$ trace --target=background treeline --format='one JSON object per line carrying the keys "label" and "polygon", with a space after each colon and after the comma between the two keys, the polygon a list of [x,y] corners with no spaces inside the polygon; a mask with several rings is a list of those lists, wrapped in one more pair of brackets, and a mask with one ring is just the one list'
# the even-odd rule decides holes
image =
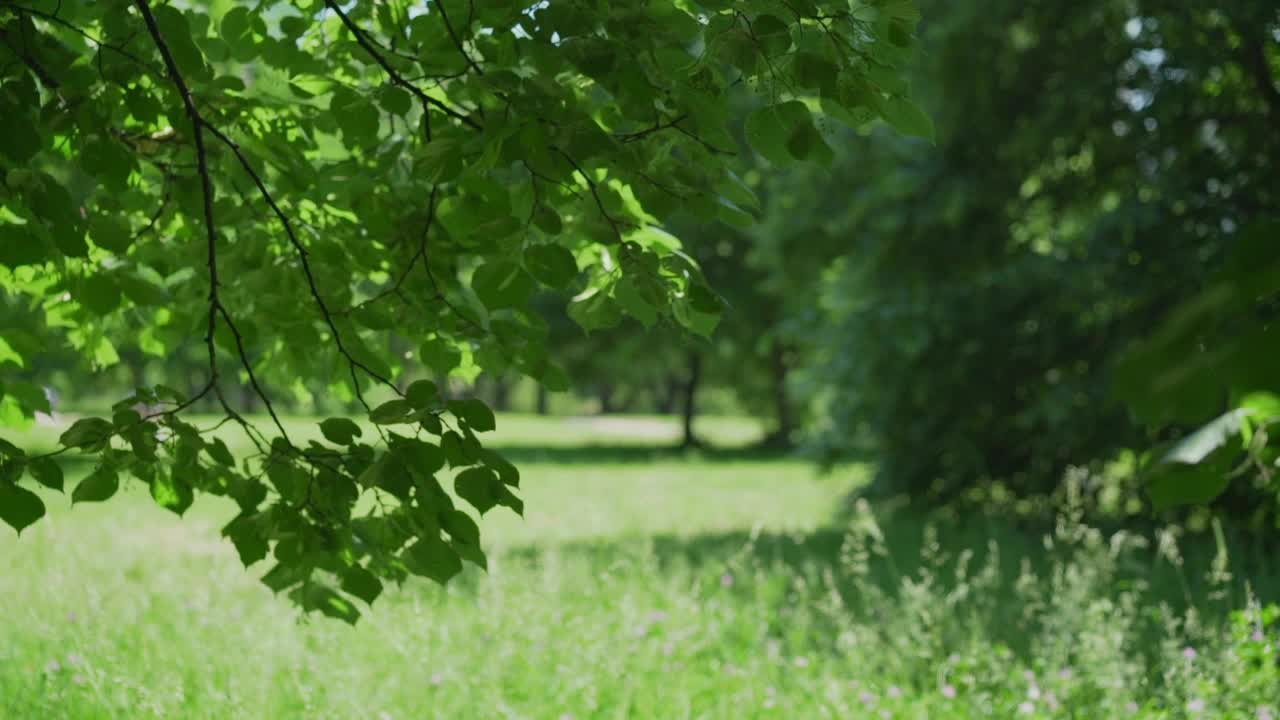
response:
{"label": "background treeline", "polygon": [[[1143,453],[1229,408],[1233,398],[1211,386],[1192,411],[1167,414],[1158,424],[1134,413],[1117,367],[1127,350],[1167,321],[1172,309],[1213,284],[1246,240],[1261,248],[1260,262],[1273,263],[1280,240],[1256,229],[1280,201],[1280,14],[1271,2],[1239,0],[1194,6],[1169,0],[997,0],[983,3],[925,2],[922,53],[913,90],[940,128],[934,144],[872,126],[857,134],[826,126],[835,155],[831,165],[780,171],[744,152],[740,175],[761,193],[760,224],[735,226],[688,222],[669,227],[698,258],[730,307],[712,341],[695,340],[672,326],[645,330],[632,321],[589,335],[546,303],[553,353],[573,382],[572,392],[551,394],[515,377],[454,373],[450,392],[476,392],[500,409],[534,412],[750,413],[764,419],[769,446],[799,448],[826,462],[871,457],[879,470],[872,491],[935,504],[975,495],[1025,498],[1052,494],[1069,467],[1090,467],[1122,489],[1118,497],[1142,497],[1133,473]],[[141,337],[114,342],[94,383],[70,383],[74,355],[48,348],[39,372],[54,379],[64,409],[104,402],[131,385],[202,380],[203,350],[196,339],[185,351],[153,356]],[[1273,300],[1250,306],[1250,387],[1277,386]],[[1256,524],[1275,515],[1265,472],[1258,481],[1237,482],[1219,502]],[[320,378],[315,385],[276,389],[297,411],[324,413],[353,406]],[[397,351],[419,353],[419,342],[405,337]],[[1207,372],[1244,372],[1239,361]],[[1187,357],[1164,358],[1175,370]],[[689,422],[686,443],[698,443]]]}

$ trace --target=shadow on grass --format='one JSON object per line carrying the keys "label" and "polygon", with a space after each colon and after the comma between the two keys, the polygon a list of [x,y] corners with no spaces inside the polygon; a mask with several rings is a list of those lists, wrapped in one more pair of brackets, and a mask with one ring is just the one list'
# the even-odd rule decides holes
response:
{"label": "shadow on grass", "polygon": [[[771,608],[771,632],[785,638],[788,612],[798,604],[827,602],[837,592],[844,607],[862,623],[893,625],[899,602],[927,581],[942,613],[941,598],[969,592],[984,595],[970,620],[980,627],[950,628],[957,638],[971,631],[1024,657],[1030,657],[1036,635],[1027,631],[1025,612],[1028,602],[1016,589],[1030,572],[1045,599],[1053,596],[1051,577],[1101,561],[1078,548],[1046,545],[1044,531],[999,518],[941,521],[922,514],[899,513],[881,525],[883,554],[870,554],[865,575],[848,571],[845,528],[827,527],[803,533],[735,531],[684,536],[660,535],[511,548],[503,554],[508,560],[536,566],[554,553],[564,559],[584,561],[603,576],[622,567],[653,568],[658,574],[691,574],[703,592],[734,594],[749,603],[765,603]],[[1255,536],[1227,532],[1231,578],[1223,585],[1209,581],[1217,549],[1210,533],[1183,539],[1180,567],[1161,557],[1152,538],[1149,546],[1126,551],[1091,592],[1088,600],[1119,599],[1124,593],[1138,593],[1142,606],[1151,610],[1142,652],[1154,655],[1158,644],[1157,608],[1164,606],[1179,614],[1194,605],[1208,623],[1225,621],[1230,610],[1243,608],[1250,591],[1265,603],[1280,600],[1280,558]],[[841,628],[833,617],[811,617],[809,621],[827,625],[818,630],[830,638],[832,651]],[[981,589],[974,586],[976,573],[989,564],[996,578]],[[865,602],[873,595],[882,598],[881,605]]]}

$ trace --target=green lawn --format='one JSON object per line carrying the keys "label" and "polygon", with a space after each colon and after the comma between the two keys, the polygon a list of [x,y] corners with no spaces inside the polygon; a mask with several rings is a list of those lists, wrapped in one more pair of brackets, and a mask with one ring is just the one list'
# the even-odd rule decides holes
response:
{"label": "green lawn", "polygon": [[[1280,573],[1263,550],[1231,545],[1228,563],[1213,575],[1214,542],[1201,536],[1161,547],[1064,522],[1052,538],[978,519],[933,526],[913,516],[836,515],[837,500],[864,479],[862,467],[819,476],[807,462],[736,449],[759,433],[749,422],[709,418],[699,430],[722,449],[689,454],[668,451],[678,429],[664,419],[553,419],[502,417],[495,443],[522,467],[526,519],[495,511],[484,520],[492,565],[488,575],[470,571],[445,590],[420,580],[385,595],[355,629],[323,618],[306,621],[246,572],[216,530],[233,511],[205,498],[182,521],[155,507],[137,490],[104,506],[68,508],[66,499],[47,495],[52,515],[21,537],[0,533],[0,718],[695,718],[1263,717],[1280,715],[1275,633],[1255,610],[1232,627],[1230,612],[1249,608],[1249,593],[1275,602]],[[36,428],[22,439],[52,443],[57,430]]]}

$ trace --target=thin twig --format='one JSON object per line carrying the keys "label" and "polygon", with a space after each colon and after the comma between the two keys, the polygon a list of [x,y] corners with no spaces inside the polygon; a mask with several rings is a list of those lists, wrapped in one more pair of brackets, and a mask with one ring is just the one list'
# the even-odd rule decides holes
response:
{"label": "thin twig", "polygon": [[427,235],[434,222],[438,189],[437,185],[433,186],[429,197],[427,219],[419,245],[415,250],[408,263],[403,269],[392,286],[384,289],[371,297],[346,309],[334,311],[335,315],[348,315],[356,311],[373,304],[393,294],[402,297],[401,289],[418,261],[425,256]]}
{"label": "thin twig", "polygon": [[597,184],[571,156],[559,147],[552,148],[565,158],[583,178],[587,184],[590,192],[593,197],[601,215],[609,224],[617,237],[619,243],[623,243],[623,235],[619,226],[619,221],[615,220],[607,211],[597,188]]}
{"label": "thin twig", "polygon": [[198,110],[191,92],[160,30],[147,0],[135,0],[150,34],[179,93],[186,113],[192,125],[198,172],[201,181],[204,219],[206,227],[207,259],[209,274],[208,315],[206,341],[211,380],[210,384],[227,414],[236,418],[249,434],[247,423],[229,406],[218,383],[219,371],[216,355],[215,333],[219,314],[224,319],[235,338],[240,357],[255,390],[263,402],[284,439],[288,442],[288,435],[276,414],[269,398],[257,382],[250,362],[245,352],[240,334],[220,299],[217,258],[217,230],[214,208],[215,192],[208,166],[207,151],[204,140],[204,130],[208,125]]}
{"label": "thin twig", "polygon": [[441,16],[446,29],[459,53],[464,59],[467,65],[478,75],[484,75],[483,71],[471,56],[467,52],[464,47],[461,39],[456,32],[448,16],[444,5],[438,0],[432,0],[433,6],[437,8]]}
{"label": "thin twig", "polygon": [[[237,143],[219,129],[206,121],[202,125],[233,152],[241,166],[253,181],[263,199],[277,218],[281,222],[289,241],[298,257],[309,287],[310,293],[333,337],[338,350],[354,368],[358,368],[377,381],[389,387],[399,394],[399,390],[389,379],[384,377],[353,356],[347,348],[328,308],[321,294],[309,261],[309,252],[296,235],[290,220],[281,208],[266,186],[261,176],[252,166]],[[360,394],[358,382],[355,391]]]}
{"label": "thin twig", "polygon": [[122,47],[108,43],[97,38],[81,28],[56,15],[32,8],[19,5],[10,5],[11,9],[21,14],[24,13],[58,25],[74,32],[98,47],[110,50],[130,60],[155,77],[162,77],[162,73],[158,72],[145,61]]}
{"label": "thin twig", "polygon": [[204,124],[189,88],[184,79],[160,30],[147,0],[135,0],[150,34],[163,60],[172,81],[177,88],[192,127],[197,161],[197,168],[201,183],[203,198],[203,212],[206,229],[207,251],[207,263],[209,276],[208,309],[208,326],[206,339],[212,384],[216,385],[219,378],[214,341],[219,300],[218,291],[217,241],[214,208],[214,190],[209,171],[203,130]]}
{"label": "thin twig", "polygon": [[645,138],[650,135],[669,128],[673,128],[680,122],[688,117],[687,113],[683,113],[673,118],[666,121],[656,123],[652,126],[643,130],[632,133],[622,134],[617,136],[620,142],[625,143],[634,142]]}
{"label": "thin twig", "polygon": [[[418,87],[404,78],[399,72],[392,67],[374,44],[334,0],[325,0],[326,5],[335,12],[357,41],[384,71],[393,82],[413,94],[423,106],[424,113],[428,113],[428,106],[433,106],[477,131],[483,131],[483,127],[471,117],[455,109],[445,102],[427,95]],[[428,133],[430,126],[428,121]]]}
{"label": "thin twig", "polygon": [[60,86],[60,82],[50,74],[38,60],[29,52],[25,48],[25,41],[23,44],[24,48],[20,49],[10,42],[9,35],[6,31],[0,30],[0,38],[13,54],[19,58],[46,87],[56,91]]}

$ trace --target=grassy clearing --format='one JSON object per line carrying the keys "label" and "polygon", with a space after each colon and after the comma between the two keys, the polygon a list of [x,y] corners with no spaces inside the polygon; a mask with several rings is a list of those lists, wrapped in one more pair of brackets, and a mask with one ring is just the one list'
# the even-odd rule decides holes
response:
{"label": "grassy clearing", "polygon": [[[1275,628],[1249,598],[1280,599],[1280,568],[1260,548],[1231,544],[1224,559],[1211,537],[1105,535],[1068,520],[1045,536],[980,519],[936,526],[912,516],[877,517],[865,507],[837,525],[830,517],[834,499],[862,480],[861,468],[818,477],[805,462],[731,449],[685,455],[660,449],[676,436],[674,425],[658,419],[600,422],[508,417],[496,441],[523,467],[527,519],[497,514],[486,520],[492,567],[487,577],[471,571],[445,591],[420,581],[385,596],[356,629],[323,619],[307,623],[240,568],[233,549],[216,538],[231,509],[203,499],[183,522],[150,505],[141,492],[101,507],[66,508],[66,500],[50,499],[53,515],[20,539],[0,534],[0,718],[691,718],[1265,717],[1280,716]],[[751,440],[750,423],[717,420],[702,433],[726,444]]]}

